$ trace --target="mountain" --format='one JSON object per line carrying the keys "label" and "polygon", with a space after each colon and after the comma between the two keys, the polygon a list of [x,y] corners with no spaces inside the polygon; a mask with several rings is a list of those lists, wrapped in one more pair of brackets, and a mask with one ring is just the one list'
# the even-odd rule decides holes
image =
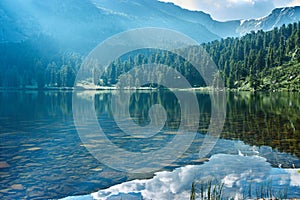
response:
{"label": "mountain", "polygon": [[[201,11],[192,11],[182,8],[171,3],[160,2],[155,0],[138,0],[120,1],[116,4],[115,1],[107,0],[91,0],[95,5],[99,7],[108,9],[112,12],[117,12],[129,17],[137,21],[141,24],[146,23],[147,25],[154,26],[172,28],[179,30],[187,34],[192,37],[201,42],[205,42],[217,36],[217,38],[231,36],[235,33],[234,29],[241,23],[237,20],[235,21],[223,22],[219,22],[212,19],[210,15],[205,13]],[[186,26],[188,28],[181,28]],[[193,34],[196,33],[197,35]]]}
{"label": "mountain", "polygon": [[[0,1],[0,42],[11,41],[17,41],[25,39],[29,36],[33,34],[37,34],[41,30],[38,23],[37,23],[36,19],[33,18],[32,15],[27,12],[24,12],[22,8],[26,6],[26,4],[22,5],[22,1],[18,2],[18,4],[13,5],[10,1],[2,0],[4,1]],[[16,11],[15,7],[16,8],[19,3],[19,5],[20,11]]]}
{"label": "mountain", "polygon": [[236,29],[239,34],[242,35],[251,31],[263,30],[265,31],[272,30],[273,28],[282,26],[283,24],[287,24],[296,22],[300,21],[300,6],[295,6],[297,7],[292,7],[280,8],[274,9],[271,14],[265,17],[259,19],[243,20],[239,21],[241,22],[240,26]]}
{"label": "mountain", "polygon": [[147,27],[158,27],[174,29],[187,35],[202,43],[226,37],[231,37],[240,36],[252,30],[268,30],[276,26],[280,26],[284,23],[292,23],[300,20],[300,7],[296,7],[276,9],[268,16],[260,19],[246,20],[237,20],[225,22],[220,22],[212,19],[210,15],[200,11],[190,11],[179,7],[171,3],[160,2],[156,0],[53,0],[49,1],[31,0],[0,0],[0,42],[18,42],[37,35],[42,34],[50,35],[59,41],[61,45],[76,51],[88,51],[100,42],[112,35],[129,29]]}
{"label": "mountain", "polygon": [[[300,91],[300,20],[298,23],[290,24],[276,28],[270,31],[260,31],[248,33],[245,36],[234,38],[233,37],[206,43],[201,45],[211,57],[218,67],[219,71],[219,75],[223,78],[226,88],[237,90],[266,91],[275,91],[279,90],[290,91]],[[169,65],[172,63],[172,67],[179,71],[188,81],[192,85],[196,87],[205,87],[207,85],[201,76],[197,76],[195,69],[171,53],[163,54],[158,51],[149,55],[141,54],[137,54],[133,57],[124,61],[117,60],[106,70],[102,77],[102,80],[94,83],[104,86],[110,86],[116,84],[122,75],[136,66],[140,66],[144,63],[151,63],[154,57],[160,64]],[[194,48],[186,51],[187,55],[200,55],[201,49]],[[155,71],[158,83],[163,82],[164,72]],[[122,84],[133,85],[132,79],[122,80]],[[143,68],[134,68],[137,74],[142,73]],[[219,82],[212,81],[212,84],[218,85]],[[152,80],[150,72],[148,80]],[[201,67],[201,61],[198,61]]]}
{"label": "mountain", "polygon": [[[40,34],[44,34],[52,36],[60,41],[61,44],[77,49],[82,48],[82,46],[93,46],[103,39],[123,30],[123,23],[126,24],[126,19],[118,15],[102,11],[97,8],[87,0],[66,0],[62,1],[58,0],[47,1],[31,0],[2,0],[0,4],[1,8],[0,15],[0,23],[2,28],[1,35],[1,41],[12,42],[20,41],[32,36]],[[119,23],[112,27],[111,24]]]}
{"label": "mountain", "polygon": [[[225,78],[226,86],[230,88],[254,90],[275,90],[284,88],[288,90],[299,90],[299,77],[292,74],[299,74],[300,50],[300,35],[299,7],[275,9],[270,15],[260,19],[243,21],[238,20],[226,22],[219,22],[212,19],[210,15],[203,12],[186,10],[172,4],[151,0],[55,0],[48,1],[32,0],[0,0],[0,72],[0,88],[22,88],[69,87],[73,86],[77,71],[85,55],[100,42],[114,34],[130,29],[150,26],[174,29],[184,33],[201,42],[206,42],[202,45],[212,57],[219,68],[221,73]],[[94,76],[94,83],[113,85],[118,81],[118,73],[125,72],[129,66],[137,66],[152,58],[143,58],[136,54],[137,58],[132,61],[142,61],[137,63],[122,65],[113,64],[114,68],[107,70],[107,76],[100,81],[99,77]],[[187,77],[193,85],[204,86],[203,81],[195,76],[192,70],[186,70],[187,65],[176,62],[180,64],[182,73],[187,73]],[[262,31],[252,32],[241,37],[232,37],[242,35],[252,30],[269,29],[278,26],[285,23],[289,25],[267,32]],[[167,60],[166,64],[171,63],[172,55],[160,57]],[[153,58],[160,58],[156,54]],[[299,22],[292,24],[295,20]],[[226,39],[219,39],[230,36]],[[217,39],[221,40],[209,42]]]}
{"label": "mountain", "polygon": [[[159,7],[165,7],[164,3],[157,2],[154,0],[136,0],[124,1],[120,0],[111,2],[107,1],[73,0],[66,0],[62,1],[58,0],[47,1],[31,0],[1,0],[0,5],[0,42],[16,42],[21,41],[31,36],[40,34],[41,33],[49,35],[59,40],[61,44],[74,50],[88,49],[89,50],[100,42],[112,35],[132,28],[153,27],[158,27],[174,29],[184,33],[196,39],[200,42],[205,42],[221,38],[218,35],[213,33],[200,23],[195,23],[183,20],[179,18],[174,18],[166,12],[161,11]],[[182,11],[183,14],[187,11]]]}

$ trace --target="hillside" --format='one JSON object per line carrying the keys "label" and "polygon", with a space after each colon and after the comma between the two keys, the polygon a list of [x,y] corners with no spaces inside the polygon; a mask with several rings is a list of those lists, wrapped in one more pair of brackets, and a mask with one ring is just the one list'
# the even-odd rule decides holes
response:
{"label": "hillside", "polygon": [[[284,25],[279,28],[274,28],[273,30],[265,32],[264,31],[252,32],[240,38],[227,38],[203,44],[204,48],[215,62],[219,70],[218,74],[214,76],[220,75],[223,79],[225,83],[225,87],[229,89],[246,90],[259,91],[257,90],[270,91],[284,90],[293,91],[300,91],[300,22],[292,24]],[[129,66],[138,66],[147,63],[157,63],[171,66],[181,73],[194,87],[205,87],[206,85],[202,78],[188,62],[169,52],[156,52],[149,56],[141,54],[134,55],[131,59],[121,62],[118,60],[110,66],[102,78],[104,81],[103,85],[109,85],[117,83],[122,74],[130,70]],[[201,55],[201,49],[194,48],[189,51],[187,55]],[[157,76],[163,78],[163,74]],[[202,66],[206,66],[204,63]],[[127,84],[131,84],[129,81]]]}
{"label": "hillside", "polygon": [[[291,91],[300,91],[300,22],[296,23],[290,24],[265,32],[261,30],[256,33],[252,32],[240,38],[228,38],[206,43],[202,45],[206,51],[211,57],[219,69],[219,73],[223,78],[226,88],[235,90],[268,91],[286,90]],[[136,54],[130,59],[121,62],[118,60],[112,64],[101,78],[103,80],[101,84],[106,86],[116,84],[122,75],[122,74],[132,69],[127,66],[139,66],[148,63],[162,64],[171,66],[181,73],[194,87],[206,87],[205,82],[195,69],[186,61],[169,52],[155,52],[148,56],[141,53]],[[187,54],[191,56],[197,55],[201,55],[201,49],[191,50]],[[165,74],[158,74],[161,72],[153,72],[153,75],[163,78]],[[199,63],[199,65],[206,66],[206,64]],[[140,73],[137,69],[136,74]],[[159,78],[157,81],[160,82]],[[130,85],[129,81],[127,84]]]}
{"label": "hillside", "polygon": [[[262,31],[252,32],[240,38],[227,38],[203,44],[204,48],[212,58],[218,67],[220,76],[222,76],[226,87],[231,89],[246,90],[281,90],[300,91],[300,22],[292,24],[286,25],[267,32]],[[72,87],[78,70],[82,62],[83,56],[72,52],[62,53],[56,41],[48,37],[41,36],[24,42],[16,44],[10,43],[0,44],[0,69],[2,72],[0,75],[0,87],[11,88],[20,88],[37,87],[41,89],[47,87]],[[129,71],[133,66],[137,66],[148,63],[159,63],[171,66],[181,73],[194,87],[205,87],[206,85],[202,78],[189,63],[176,55],[169,52],[161,51],[151,51],[147,53],[143,52],[137,52],[125,58],[119,59],[112,63],[101,77],[94,76],[94,83],[103,86],[111,86],[117,83],[121,75]],[[198,48],[186,52],[194,55]],[[164,78],[163,73],[159,77]],[[47,45],[47,49],[43,48]]]}
{"label": "hillside", "polygon": [[267,32],[262,31],[252,32],[240,38],[229,38],[216,41],[205,44],[204,46],[213,59],[217,64],[221,73],[224,78],[227,88],[232,88],[246,90],[291,90],[300,91],[300,71],[299,67],[300,59],[300,22],[292,24],[285,25]]}
{"label": "hillside", "polygon": [[[27,0],[1,0],[0,5],[0,71],[0,87],[9,88],[32,88],[59,87],[69,87],[73,86],[76,74],[85,55],[97,44],[112,35],[129,29],[152,26],[173,29],[184,33],[202,43],[217,65],[225,81],[227,88],[249,90],[299,90],[299,68],[300,40],[299,33],[300,7],[296,7],[275,9],[271,14],[263,18],[244,21],[239,20],[226,22],[219,22],[212,19],[210,15],[199,11],[191,11],[183,9],[170,3],[165,3],[154,0],[114,0],[67,0],[63,1],[57,0],[49,1]],[[148,61],[152,59],[135,55],[140,57],[124,63],[120,62],[114,65],[117,73],[110,69],[100,79],[107,80],[102,85],[106,86],[115,84],[118,80],[119,76],[131,68],[125,65],[142,63],[132,63],[136,60]],[[187,62],[182,65],[178,64],[174,66],[196,87],[206,86],[201,77],[193,76],[194,70],[186,70],[191,67]],[[172,55],[159,55],[161,63],[171,64],[176,58]],[[298,22],[277,28],[279,25]],[[248,34],[240,37],[236,37],[247,32]],[[258,30],[249,34],[250,30]],[[267,32],[261,30],[272,30]]]}
{"label": "hillside", "polygon": [[284,24],[288,24],[300,21],[300,6],[296,6],[298,7],[277,8],[272,11],[272,13],[265,17],[258,19],[245,20],[241,20],[241,25],[237,28],[237,32],[241,35],[243,35],[252,31],[256,31],[261,30],[268,31],[274,29],[275,27],[279,27],[283,25]]}
{"label": "hillside", "polygon": [[31,0],[2,0],[0,3],[0,42],[18,42],[26,40],[41,34],[53,37],[65,49],[83,53],[90,51],[97,44],[112,35],[129,29],[147,27],[157,27],[174,29],[183,33],[191,37],[201,43],[223,38],[240,36],[253,30],[269,30],[284,24],[296,22],[300,20],[300,7],[293,7],[289,8],[275,9],[270,15],[260,19],[246,20],[239,20],[224,22],[213,20],[209,14],[199,11],[190,11],[179,7],[171,3],[166,3],[155,0],[132,0],[128,1],[120,0],[66,0],[62,1],[58,0],[47,1]]}
{"label": "hillside", "polygon": [[[167,13],[162,11],[167,4],[157,2],[154,0],[113,1],[115,2],[103,1],[75,0],[64,0],[63,2],[59,0],[48,1],[28,0],[17,0],[13,1],[7,0],[0,1],[0,22],[2,29],[0,32],[0,41],[5,42],[19,42],[30,38],[40,34],[48,35],[59,41],[60,45],[69,50],[85,53],[89,51],[100,42],[112,35],[129,29],[145,27],[160,27],[173,29],[184,33],[196,39],[200,42],[206,42],[221,38],[217,34],[213,33],[200,23],[195,23],[179,18],[175,18]],[[187,11],[177,8],[181,11],[181,15],[185,15]]]}

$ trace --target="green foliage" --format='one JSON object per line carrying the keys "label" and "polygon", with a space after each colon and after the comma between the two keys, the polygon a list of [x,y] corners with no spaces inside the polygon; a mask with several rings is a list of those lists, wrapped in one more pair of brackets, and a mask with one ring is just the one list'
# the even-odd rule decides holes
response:
{"label": "green foliage", "polygon": [[233,88],[245,90],[295,90],[299,91],[299,81],[300,75],[299,71],[300,53],[300,22],[285,26],[284,24],[280,29],[276,28],[271,31],[265,32],[264,31],[252,32],[240,38],[229,38],[211,42],[203,45],[212,58],[218,65],[219,69],[225,71],[223,78],[226,80],[226,86],[229,88]]}
{"label": "green foliage", "polygon": [[[219,71],[211,77],[205,77],[212,80],[211,84],[217,87],[222,87],[218,77],[222,77],[226,88],[244,90],[283,90],[300,91],[300,75],[299,71],[300,65],[300,22],[292,24],[286,25],[267,32],[262,31],[252,32],[240,38],[228,38],[210,42],[202,45],[211,57],[218,67]],[[26,88],[30,87],[42,89],[46,87],[73,87],[76,75],[82,61],[82,57],[75,53],[62,53],[61,50],[55,40],[47,36],[40,35],[19,43],[0,43],[0,87]],[[175,69],[188,80],[192,87],[204,87],[207,85],[202,77],[209,69],[206,68],[208,62],[203,53],[202,48],[192,47],[184,53],[188,56],[194,56],[201,69],[201,74],[186,60],[176,54],[167,51],[157,50],[144,50],[133,52],[132,54],[123,56],[111,63],[101,76],[100,69],[94,69],[92,79],[94,84],[98,85],[107,86],[115,85],[123,74],[135,68],[135,75],[139,75],[143,74],[139,66],[147,64],[160,64],[169,66]],[[158,87],[163,82],[165,75],[168,71],[159,72],[153,71],[153,73],[149,73],[147,79],[158,84],[147,85],[153,87]],[[138,85],[138,81],[132,77],[127,80],[122,80],[126,86]]]}
{"label": "green foliage", "polygon": [[[212,58],[220,70],[212,78],[214,86],[219,87],[219,83],[215,82],[220,75],[223,79],[226,87],[231,89],[248,90],[294,90],[299,91],[300,84],[299,83],[300,75],[299,71],[300,53],[299,32],[300,22],[294,24],[284,25],[271,31],[265,32],[261,30],[256,32],[252,32],[240,38],[228,38],[217,41],[213,41],[203,45],[204,48]],[[129,59],[112,63],[102,79],[110,79],[109,84],[115,84],[119,79],[122,74],[137,66],[149,63],[156,63],[170,66],[177,70],[195,87],[202,87],[206,85],[202,78],[188,62],[169,52],[151,52],[145,55],[138,53]],[[190,50],[186,52],[188,56],[202,55],[200,48]],[[205,63],[204,58],[200,56],[198,60],[200,64]],[[201,72],[205,75],[205,69]],[[163,78],[162,74],[158,77]],[[201,66],[207,66],[204,64]]]}
{"label": "green foliage", "polygon": [[[136,77],[140,77],[146,80],[152,80],[154,84],[146,85],[152,87],[159,87],[165,77],[166,74],[170,74],[172,68],[177,70],[180,74],[186,78],[193,87],[205,87],[206,84],[201,76],[195,68],[188,62],[178,55],[171,52],[160,50],[156,50],[151,49],[147,50],[143,50],[134,52],[132,54],[126,55],[122,58],[115,61],[109,65],[107,69],[101,77],[99,83],[104,86],[108,86],[113,85],[117,83],[122,80],[121,85],[127,86],[138,85],[138,80],[135,80],[129,76],[128,76],[126,80],[121,79],[124,74],[134,69],[135,70],[130,72]],[[142,67],[148,64],[158,64],[164,65],[169,67],[169,68],[162,70],[157,71],[153,70],[152,72],[147,74],[143,73]],[[198,55],[202,55],[203,50],[199,47],[196,47],[189,50],[188,54],[192,55],[196,51]],[[174,77],[175,80],[180,77]],[[203,62],[206,60],[202,60],[199,62]],[[103,80],[108,80],[107,82]]]}

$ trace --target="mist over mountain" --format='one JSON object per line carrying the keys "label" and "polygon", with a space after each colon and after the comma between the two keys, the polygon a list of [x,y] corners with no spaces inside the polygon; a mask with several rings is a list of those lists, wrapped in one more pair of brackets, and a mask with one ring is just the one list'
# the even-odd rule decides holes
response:
{"label": "mist over mountain", "polygon": [[0,5],[0,42],[17,42],[22,41],[30,37],[41,34],[50,35],[56,39],[64,46],[76,51],[89,50],[108,37],[117,33],[134,28],[151,27],[157,27],[168,28],[176,30],[186,34],[201,43],[227,37],[241,36],[248,32],[261,29],[266,30],[279,26],[285,23],[292,23],[300,20],[300,7],[296,7],[276,9],[268,16],[260,19],[246,20],[239,20],[224,22],[220,22],[212,19],[210,15],[200,11],[190,11],[179,7],[171,3],[166,3],[153,0],[66,0],[62,1],[58,0],[47,1],[31,0],[1,0]]}

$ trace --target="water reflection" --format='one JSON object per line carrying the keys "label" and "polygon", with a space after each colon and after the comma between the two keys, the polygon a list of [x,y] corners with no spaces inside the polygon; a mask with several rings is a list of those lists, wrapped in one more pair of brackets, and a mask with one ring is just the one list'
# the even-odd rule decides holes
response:
{"label": "water reflection", "polygon": [[[117,171],[109,168],[93,158],[82,143],[78,136],[73,122],[72,103],[72,92],[34,92],[20,92],[0,92],[0,199],[38,199],[59,198],[73,195],[86,194],[130,180],[138,178],[150,178],[154,174],[147,174],[135,176]],[[248,156],[258,156],[267,159],[264,163],[272,173],[286,174],[285,171],[275,169],[268,166],[287,168],[300,168],[300,115],[300,93],[244,93],[227,93],[227,115],[224,129],[220,139],[208,157],[219,154],[230,154],[238,157],[239,152]],[[177,99],[169,91],[139,91],[132,96],[130,101],[130,116],[137,125],[144,126],[150,124],[149,110],[152,105],[159,103],[167,110],[167,120],[161,132],[144,142],[138,138],[133,138],[119,130],[113,119],[111,108],[111,91],[91,92],[81,94],[80,98],[89,101],[90,96],[95,97],[95,108],[99,122],[110,140],[121,148],[131,151],[137,150],[147,152],[160,148],[173,139],[178,129],[181,115],[192,116],[194,111],[182,113]],[[198,133],[193,143],[185,154],[179,157],[177,161],[169,165],[158,163],[165,169],[170,170],[187,165],[195,165],[200,168],[207,159],[200,159],[198,155],[199,147],[203,142],[204,135],[207,131],[211,116],[211,100],[208,93],[198,92],[197,96],[199,103],[200,118]],[[218,163],[226,169],[223,161],[216,159]]]}
{"label": "water reflection", "polygon": [[[102,113],[98,116],[98,121],[101,126],[98,131],[94,131],[98,128],[91,123],[98,124],[93,111],[91,104],[94,100],[93,96],[91,97],[92,101],[88,103],[82,96],[86,97],[89,92],[75,93],[74,100],[76,105],[73,109],[76,126],[80,128],[80,136],[83,142],[88,145],[88,149],[95,157],[108,166],[118,170],[133,173],[151,173],[160,169],[177,160],[177,158],[185,152],[189,147],[195,136],[197,131],[199,120],[199,112],[194,107],[193,98],[189,98],[193,93],[177,92],[176,97],[169,91],[142,93],[138,98],[141,103],[146,102],[146,104],[140,104],[138,109],[134,105],[138,103],[135,97],[127,98],[130,91],[120,91],[116,98],[114,93],[111,94],[111,100],[112,104],[107,112]],[[141,120],[141,124],[137,124],[137,120],[132,122],[130,116],[141,116],[141,114],[146,113],[147,118]],[[161,97],[170,96],[170,104]],[[171,134],[176,126],[178,130]],[[90,129],[83,129],[86,125]],[[147,120],[148,124],[144,125]],[[182,96],[186,96],[185,100]],[[125,101],[129,98],[129,102]],[[127,102],[128,106],[124,106]],[[153,112],[153,108],[157,109]],[[175,126],[172,128],[168,127]]]}
{"label": "water reflection", "polygon": [[[271,147],[278,151],[292,154],[300,158],[300,93],[261,93],[239,92],[237,93],[227,93],[227,113],[225,125],[221,137],[225,139],[240,140],[248,144],[258,146],[266,145]],[[138,125],[143,126],[149,123],[149,108],[156,103],[163,105],[167,112],[168,119],[165,126],[165,130],[175,133],[178,128],[181,118],[180,107],[177,100],[171,92],[149,92],[141,91],[132,96],[130,112],[132,118]],[[211,114],[211,101],[210,97],[207,93],[199,92],[197,95],[199,103],[200,119],[198,133],[206,133],[210,122]],[[114,117],[111,115],[109,103],[111,94],[97,94],[96,108],[98,116],[100,116],[107,111],[110,118]],[[185,116],[193,115],[192,111],[183,114]],[[292,167],[286,163],[283,167]],[[103,110],[103,105],[108,106]],[[122,115],[121,110],[119,115]]]}
{"label": "water reflection", "polygon": [[229,93],[227,102],[228,106],[228,113],[225,127],[222,136],[228,139],[236,139],[241,140],[251,145],[258,145],[256,146],[266,145],[283,152],[290,153],[295,155],[300,159],[300,114],[300,93],[286,93],[282,92],[278,93],[253,93],[241,92],[239,93]]}

